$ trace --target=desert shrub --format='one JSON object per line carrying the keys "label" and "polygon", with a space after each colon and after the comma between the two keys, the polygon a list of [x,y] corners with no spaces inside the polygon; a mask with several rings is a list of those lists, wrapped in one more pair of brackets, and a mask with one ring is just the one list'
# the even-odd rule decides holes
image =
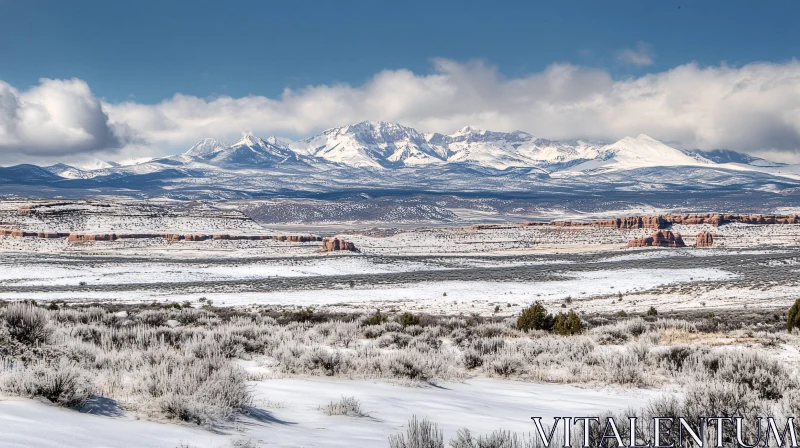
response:
{"label": "desert shrub", "polygon": [[409,422],[405,434],[400,433],[389,436],[389,442],[390,448],[444,448],[444,443],[443,432],[439,429],[438,424],[435,424],[426,419],[419,421],[415,415]]}
{"label": "desert shrub", "polygon": [[421,334],[424,330],[421,326],[417,325],[409,325],[404,328],[404,332],[409,335],[414,336]]}
{"label": "desert shrub", "polygon": [[554,319],[551,313],[550,315],[540,301],[537,301],[532,305],[522,310],[517,320],[517,328],[522,331],[539,330],[543,330],[548,331],[552,330],[554,323]]}
{"label": "desert shrub", "polygon": [[315,347],[302,355],[300,360],[303,364],[306,370],[312,372],[318,371],[327,376],[332,376],[339,373],[342,363],[342,355],[336,351],[329,351],[321,347]]}
{"label": "desert shrub", "polygon": [[644,375],[645,367],[637,358],[634,354],[627,352],[621,353],[611,353],[602,358],[603,360],[604,371],[609,381],[614,383],[639,387],[645,385]]}
{"label": "desert shrub", "polygon": [[145,325],[154,326],[161,326],[165,325],[170,318],[169,313],[164,310],[145,310],[136,314],[135,319]]}
{"label": "desert shrub", "polygon": [[496,353],[500,350],[505,347],[507,341],[503,338],[497,337],[493,337],[489,338],[477,338],[470,341],[467,347],[482,354],[491,354]]}
{"label": "desert shrub", "polygon": [[651,306],[648,310],[646,314],[648,316],[657,316],[658,314],[658,313],[655,307]]}
{"label": "desert shrub", "polygon": [[426,381],[431,378],[431,373],[423,357],[419,356],[415,356],[406,352],[389,354],[384,360],[382,370],[386,372],[391,376],[397,378],[404,378],[416,381]]}
{"label": "desert shrub", "polygon": [[624,329],[617,326],[604,326],[593,329],[593,334],[598,344],[603,345],[617,345],[625,343],[630,339],[630,335]]}
{"label": "desert shrub", "polygon": [[369,339],[374,339],[380,337],[384,332],[384,326],[380,325],[371,325],[363,328],[362,333],[363,337]]}
{"label": "desert shrub", "polygon": [[392,332],[390,333],[385,333],[382,337],[378,338],[376,342],[378,346],[384,348],[393,346],[398,348],[402,348],[407,347],[413,338],[409,334]]}
{"label": "desert shrub", "polygon": [[420,320],[419,317],[409,312],[404,312],[397,318],[397,322],[404,327],[406,327],[420,324]]}
{"label": "desert shrub", "polygon": [[42,397],[60,406],[68,407],[79,406],[85,403],[93,394],[94,389],[90,375],[75,363],[65,359],[61,359],[53,365],[43,361],[39,361],[27,366],[22,364],[8,365],[0,379],[0,389],[9,394],[27,397]]}
{"label": "desert shrub", "polygon": [[748,351],[728,351],[724,352],[714,352],[702,354],[696,358],[696,364],[692,366],[692,372],[706,371],[710,376],[731,384],[739,384],[756,393],[760,399],[775,400],[782,398],[785,391],[793,389],[797,387],[790,373],[776,360],[770,359],[757,353]]}
{"label": "desert shrub", "polygon": [[38,345],[46,343],[52,332],[52,328],[50,324],[49,313],[45,310],[27,303],[12,303],[5,307],[3,311],[3,318],[9,334],[12,338],[21,343],[28,345]]}
{"label": "desert shrub", "polygon": [[623,321],[616,324],[616,326],[626,332],[635,337],[639,336],[647,331],[648,327],[646,322],[643,318],[639,317],[637,318],[627,319]]}
{"label": "desert shrub", "polygon": [[640,362],[644,362],[647,358],[652,346],[644,341],[637,341],[635,342],[629,343],[626,347],[627,352],[633,355],[635,359]]}
{"label": "desert shrub", "polygon": [[508,377],[519,372],[523,369],[524,365],[522,358],[519,353],[509,351],[505,351],[494,356],[489,364],[491,371],[496,374],[501,376]]}
{"label": "desert shrub", "polygon": [[495,337],[508,336],[512,334],[513,330],[506,325],[501,324],[497,323],[483,323],[474,327],[473,331],[475,335],[485,338],[491,338]]}
{"label": "desert shrub", "polygon": [[146,411],[154,407],[168,417],[201,424],[208,424],[227,419],[235,412],[243,412],[251,401],[250,391],[246,383],[246,375],[244,371],[229,364],[222,355],[203,358],[173,355],[141,370],[135,379],[134,390],[141,395],[144,399],[138,403],[140,410]]}
{"label": "desert shrub", "polygon": [[364,321],[364,325],[379,325],[384,323],[388,321],[388,316],[381,313],[380,309],[377,309],[375,313],[370,317]]}
{"label": "desert shrub", "polygon": [[583,332],[583,325],[579,316],[572,309],[567,313],[560,313],[555,317],[553,330],[556,334],[563,335],[575,335]]}
{"label": "desert shrub", "polygon": [[338,415],[342,415],[358,417],[363,417],[368,415],[363,412],[360,401],[353,397],[343,397],[337,402],[332,402],[325,406],[320,408],[325,414],[331,416]]}
{"label": "desert shrub", "polygon": [[471,370],[481,366],[484,364],[483,354],[479,351],[474,349],[469,348],[464,351],[462,356],[463,358],[463,363],[466,368]]}
{"label": "desert shrub", "polygon": [[672,371],[678,371],[682,370],[685,363],[696,351],[696,349],[687,345],[673,345],[675,346],[662,347],[652,351],[651,352],[655,359],[657,364],[666,369]]}

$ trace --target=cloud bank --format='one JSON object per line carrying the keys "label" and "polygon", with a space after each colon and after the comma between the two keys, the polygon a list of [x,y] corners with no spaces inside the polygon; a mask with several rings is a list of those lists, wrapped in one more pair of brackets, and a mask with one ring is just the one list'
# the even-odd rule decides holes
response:
{"label": "cloud bank", "polygon": [[420,74],[405,70],[382,70],[363,85],[320,85],[285,90],[277,99],[260,96],[202,98],[178,94],[155,105],[130,102],[111,104],[95,99],[86,83],[79,80],[44,80],[37,86],[21,93],[0,82],[0,153],[13,150],[32,155],[60,155],[145,146],[163,154],[178,151],[205,137],[235,140],[245,130],[261,135],[306,136],[327,128],[368,120],[394,121],[425,131],[451,132],[467,125],[498,131],[523,130],[549,139],[587,139],[613,141],[628,135],[646,134],[665,141],[700,149],[726,148],[800,162],[800,64],[796,59],[783,63],[753,63],[741,67],[682,65],[667,71],[616,80],[605,70],[555,63],[543,71],[516,78],[505,78],[497,69],[480,61],[465,63],[435,59],[432,73]]}
{"label": "cloud bank", "polygon": [[63,80],[42,79],[38,85],[26,91],[20,92],[7,83],[0,81],[0,154],[13,154],[17,156],[59,156],[80,153],[117,150],[136,141],[125,125],[112,123],[99,100],[93,95],[88,85],[79,79]]}

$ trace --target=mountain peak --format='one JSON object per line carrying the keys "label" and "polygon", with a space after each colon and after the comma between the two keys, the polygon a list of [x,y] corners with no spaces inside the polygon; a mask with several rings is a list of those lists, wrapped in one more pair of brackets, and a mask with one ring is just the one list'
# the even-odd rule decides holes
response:
{"label": "mountain peak", "polygon": [[663,143],[658,140],[651,137],[647,135],[642,133],[643,134],[639,134],[636,138],[637,140],[651,142]]}
{"label": "mountain peak", "polygon": [[119,164],[98,159],[93,159],[93,160],[82,165],[79,168],[90,171],[94,170],[98,170],[116,167],[120,165]]}
{"label": "mountain peak", "polygon": [[225,148],[224,144],[217,140],[212,138],[205,138],[194,145],[187,151],[184,154],[188,156],[198,157],[214,153],[220,151]]}
{"label": "mountain peak", "polygon": [[263,146],[264,142],[262,139],[256,136],[253,133],[249,132],[243,135],[243,137],[233,146],[239,146],[239,145],[252,147],[257,146]]}
{"label": "mountain peak", "polygon": [[465,126],[455,134],[476,134],[483,133],[484,131],[476,127],[472,126]]}

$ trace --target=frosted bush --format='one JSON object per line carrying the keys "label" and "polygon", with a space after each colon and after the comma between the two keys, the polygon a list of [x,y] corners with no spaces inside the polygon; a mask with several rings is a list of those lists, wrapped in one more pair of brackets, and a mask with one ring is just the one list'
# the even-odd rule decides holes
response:
{"label": "frosted bush", "polygon": [[320,408],[325,414],[331,416],[338,415],[342,415],[358,417],[365,417],[367,414],[363,412],[360,401],[352,397],[343,397],[339,401],[330,403],[324,407]]}
{"label": "frosted bush", "polygon": [[249,406],[251,398],[246,382],[246,375],[244,371],[228,363],[222,355],[203,358],[185,357],[175,357],[163,360],[137,373],[133,389],[145,398],[138,403],[140,410],[147,411],[153,402],[157,409],[168,417],[201,424],[207,424],[226,419],[236,412],[242,412]]}
{"label": "frosted bush", "polygon": [[79,406],[85,403],[93,394],[93,387],[91,379],[87,372],[76,364],[65,359],[61,359],[52,365],[44,361],[39,361],[29,365],[17,364],[7,364],[4,369],[0,378],[0,389],[9,394],[28,397],[42,397],[60,406],[68,407]]}
{"label": "frosted bush", "polygon": [[43,309],[27,303],[13,303],[8,305],[3,309],[2,316],[9,334],[14,339],[24,344],[31,345],[38,345],[46,343],[52,332],[49,315],[47,311]]}
{"label": "frosted bush", "polygon": [[438,425],[431,422],[426,419],[420,421],[414,415],[408,424],[405,434],[401,433],[389,436],[389,442],[390,448],[444,448],[444,443],[443,432],[439,429]]}

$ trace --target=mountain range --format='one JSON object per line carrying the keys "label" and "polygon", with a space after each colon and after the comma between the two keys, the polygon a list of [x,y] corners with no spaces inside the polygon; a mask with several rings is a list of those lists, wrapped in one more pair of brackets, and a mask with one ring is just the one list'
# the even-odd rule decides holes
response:
{"label": "mountain range", "polygon": [[352,125],[329,129],[316,136],[296,141],[275,137],[261,138],[249,133],[231,146],[210,137],[202,140],[180,155],[129,163],[98,161],[82,168],[61,164],[44,167],[47,171],[65,178],[90,178],[118,172],[150,172],[164,165],[190,168],[202,165],[232,170],[289,166],[321,166],[327,164],[356,169],[386,170],[430,166],[459,165],[486,168],[501,171],[511,168],[532,168],[543,174],[565,173],[583,174],[661,166],[697,166],[724,165],[729,169],[756,169],[776,174],[795,175],[795,170],[785,165],[727,150],[705,151],[672,147],[643,134],[636,137],[626,137],[614,143],[580,141],[555,141],[536,137],[521,131],[505,133],[480,130],[469,126],[453,134],[421,133],[412,128],[393,123],[367,121]]}
{"label": "mountain range", "polygon": [[7,195],[56,196],[114,195],[184,199],[235,199],[285,197],[329,198],[348,194],[409,196],[413,194],[527,198],[533,201],[558,203],[563,201],[605,203],[604,207],[657,203],[670,194],[675,198],[672,202],[709,200],[769,203],[783,207],[795,205],[795,195],[800,189],[800,166],[777,163],[729,150],[702,151],[670,145],[643,134],[613,142],[547,140],[522,131],[496,132],[466,127],[452,134],[422,133],[410,127],[393,123],[368,121],[327,130],[315,136],[295,141],[278,137],[261,138],[249,133],[232,145],[207,137],[179,155],[120,163],[99,161],[86,168],[64,163],[42,167],[28,165],[0,168],[0,183]]}

